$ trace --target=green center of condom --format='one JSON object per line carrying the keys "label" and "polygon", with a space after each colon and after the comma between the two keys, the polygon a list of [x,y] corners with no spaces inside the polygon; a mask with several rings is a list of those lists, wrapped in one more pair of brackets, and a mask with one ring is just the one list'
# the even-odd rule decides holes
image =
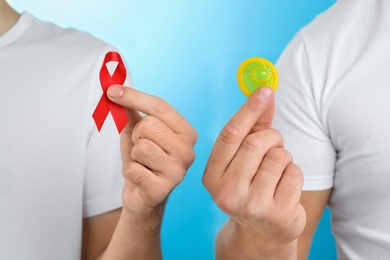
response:
{"label": "green center of condom", "polygon": [[249,64],[244,68],[243,73],[243,80],[245,85],[248,90],[252,93],[257,89],[266,86],[272,86],[273,76],[271,71],[270,68],[260,61],[256,62],[254,62]]}

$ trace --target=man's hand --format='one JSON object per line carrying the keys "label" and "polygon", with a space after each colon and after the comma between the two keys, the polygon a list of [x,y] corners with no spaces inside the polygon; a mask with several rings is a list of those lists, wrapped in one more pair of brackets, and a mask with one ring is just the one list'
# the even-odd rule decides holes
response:
{"label": "man's hand", "polygon": [[[194,160],[195,156],[193,149],[197,138],[196,132],[187,121],[168,104],[160,98],[143,93],[134,89],[121,86],[111,86],[108,90],[108,97],[114,102],[125,107],[130,121],[123,131],[121,137],[121,150],[123,165],[123,175],[125,179],[123,194],[123,209],[135,217],[147,217],[150,213],[162,208],[169,194],[183,179],[188,169]],[[143,118],[137,111],[147,114]]]}
{"label": "man's hand", "polygon": [[[197,134],[187,121],[162,99],[141,92],[131,88],[116,85],[108,88],[107,94],[110,100],[125,107],[129,121],[121,135],[121,152],[123,164],[122,172],[125,179],[122,197],[123,208],[114,233],[106,250],[100,254],[99,259],[138,259],[149,260],[162,259],[162,255],[160,243],[160,229],[165,203],[170,193],[182,180],[195,157],[193,149],[197,138]],[[141,116],[140,112],[146,115]]]}
{"label": "man's hand", "polygon": [[263,88],[253,94],[222,130],[212,150],[203,178],[203,183],[219,207],[232,218],[220,233],[217,242],[217,258],[226,259],[288,259],[287,256],[296,258],[296,240],[302,232],[305,225],[305,211],[299,203],[303,181],[302,173],[298,166],[292,163],[292,157],[288,151],[283,148],[283,140],[281,134],[275,130],[270,128],[273,119],[274,107],[273,91],[269,88]]}

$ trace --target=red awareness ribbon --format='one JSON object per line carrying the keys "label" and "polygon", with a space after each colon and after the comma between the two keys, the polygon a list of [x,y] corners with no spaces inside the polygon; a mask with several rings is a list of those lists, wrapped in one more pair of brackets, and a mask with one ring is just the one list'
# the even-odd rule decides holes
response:
{"label": "red awareness ribbon", "polygon": [[[124,108],[108,99],[107,94],[107,89],[112,85],[116,84],[123,85],[125,81],[127,72],[123,62],[119,53],[115,52],[108,52],[105,57],[100,71],[100,80],[101,86],[103,90],[103,94],[92,116],[95,122],[99,133],[107,116],[110,111],[111,113],[119,134],[121,132],[128,122],[128,119]],[[115,71],[111,76],[106,66],[107,62],[115,61],[119,63]]]}

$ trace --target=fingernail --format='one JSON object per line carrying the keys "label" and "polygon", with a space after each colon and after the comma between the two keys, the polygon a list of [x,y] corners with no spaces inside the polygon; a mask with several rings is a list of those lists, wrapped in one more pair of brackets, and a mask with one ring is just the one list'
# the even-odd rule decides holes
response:
{"label": "fingernail", "polygon": [[270,87],[263,87],[257,92],[257,96],[262,99],[264,100],[268,100],[271,96],[273,91]]}
{"label": "fingernail", "polygon": [[118,86],[110,86],[107,91],[108,96],[112,98],[118,98],[122,96],[124,91],[122,87]]}

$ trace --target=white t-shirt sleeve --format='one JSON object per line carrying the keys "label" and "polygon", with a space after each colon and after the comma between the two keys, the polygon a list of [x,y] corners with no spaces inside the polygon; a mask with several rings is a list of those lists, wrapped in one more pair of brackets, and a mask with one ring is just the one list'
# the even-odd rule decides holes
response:
{"label": "white t-shirt sleeve", "polygon": [[[321,112],[321,86],[314,86],[312,79],[314,62],[309,60],[304,40],[299,32],[284,51],[277,63],[277,68],[279,73],[280,79],[279,87],[275,94],[276,104],[275,115],[273,127],[280,131],[284,135],[285,146],[291,153],[294,159],[294,163],[301,167],[304,175],[304,190],[322,190],[332,188],[335,168],[336,154],[326,127],[320,116]],[[314,61],[318,64],[321,61]]]}
{"label": "white t-shirt sleeve", "polygon": [[[122,166],[120,151],[120,136],[113,120],[111,113],[109,113],[99,133],[92,117],[91,111],[91,134],[87,146],[86,164],[84,181],[83,196],[83,217],[85,218],[94,216],[122,207],[122,192],[124,181],[121,170]],[[96,74],[92,84],[92,92],[94,97],[92,100],[92,107],[95,108],[99,101],[102,94],[101,86],[98,77],[101,65],[105,55],[109,50],[118,51],[113,48],[104,52],[100,58],[94,73]],[[127,76],[124,85],[131,86],[131,79],[129,70],[125,64],[127,71]]]}

